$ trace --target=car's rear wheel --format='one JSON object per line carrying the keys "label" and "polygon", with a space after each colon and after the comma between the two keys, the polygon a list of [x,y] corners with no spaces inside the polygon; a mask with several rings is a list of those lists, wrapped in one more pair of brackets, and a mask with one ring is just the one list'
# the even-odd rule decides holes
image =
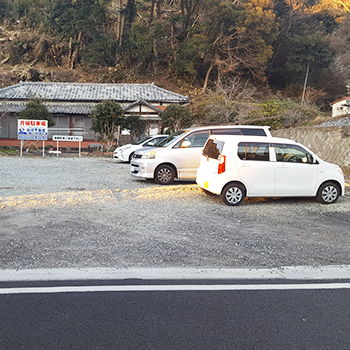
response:
{"label": "car's rear wheel", "polygon": [[329,204],[333,203],[338,199],[340,194],[340,190],[338,186],[335,184],[331,182],[327,182],[322,185],[321,185],[319,189],[316,197],[319,202],[323,204]]}
{"label": "car's rear wheel", "polygon": [[245,190],[244,186],[238,183],[231,183],[227,185],[226,185],[223,190],[221,194],[221,198],[226,205],[235,206],[241,204],[245,197]]}
{"label": "car's rear wheel", "polygon": [[175,172],[173,168],[169,165],[161,165],[156,169],[155,173],[155,177],[154,178],[155,182],[161,185],[168,185],[172,183],[175,177]]}

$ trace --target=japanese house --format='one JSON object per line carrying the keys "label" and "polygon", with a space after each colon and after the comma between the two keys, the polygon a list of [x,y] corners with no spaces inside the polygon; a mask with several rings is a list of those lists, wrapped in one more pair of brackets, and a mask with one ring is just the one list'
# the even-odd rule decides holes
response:
{"label": "japanese house", "polygon": [[19,142],[17,138],[19,112],[25,108],[27,102],[34,98],[40,98],[52,115],[56,125],[49,129],[48,141],[55,135],[76,135],[83,136],[84,141],[81,147],[87,147],[96,144],[94,133],[90,130],[92,123],[89,113],[94,109],[97,104],[107,100],[114,100],[123,107],[125,115],[136,115],[146,121],[146,127],[145,134],[150,135],[159,133],[161,126],[161,114],[168,105],[173,104],[187,105],[190,101],[187,97],[159,87],[153,84],[115,84],[40,82],[22,82],[18,84],[0,89],[0,146],[18,146]]}

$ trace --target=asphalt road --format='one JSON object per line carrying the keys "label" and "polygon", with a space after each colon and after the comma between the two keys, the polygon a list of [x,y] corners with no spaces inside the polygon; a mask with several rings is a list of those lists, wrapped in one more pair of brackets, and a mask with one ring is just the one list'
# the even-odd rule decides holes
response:
{"label": "asphalt road", "polygon": [[[300,349],[317,350],[330,349],[345,350],[350,348],[350,314],[348,306],[350,301],[350,285],[348,280],[338,281],[334,290],[334,281],[278,281],[277,280],[252,280],[209,280],[144,281],[140,280],[116,281],[96,281],[24,282],[0,283],[0,312],[1,316],[0,345],[1,350],[26,349],[30,350],[53,349],[121,349],[164,350],[168,349],[219,350],[239,349],[260,350]],[[1,294],[4,288],[8,288],[6,294]]]}

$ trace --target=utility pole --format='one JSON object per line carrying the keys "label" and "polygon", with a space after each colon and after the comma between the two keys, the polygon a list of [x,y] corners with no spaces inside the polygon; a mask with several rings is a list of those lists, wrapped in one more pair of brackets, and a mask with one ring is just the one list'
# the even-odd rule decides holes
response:
{"label": "utility pole", "polygon": [[301,105],[303,105],[305,96],[305,94],[307,83],[309,71],[309,65],[308,63],[307,70],[305,78],[303,93],[302,98]]}

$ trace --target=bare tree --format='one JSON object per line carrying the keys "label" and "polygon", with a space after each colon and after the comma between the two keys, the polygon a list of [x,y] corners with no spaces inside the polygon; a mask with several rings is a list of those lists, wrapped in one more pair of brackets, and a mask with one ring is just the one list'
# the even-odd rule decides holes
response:
{"label": "bare tree", "polygon": [[206,124],[211,124],[213,123],[218,124],[238,122],[240,118],[239,115],[240,110],[245,108],[245,103],[252,100],[256,91],[255,87],[250,86],[248,81],[244,82],[237,75],[236,77],[218,81],[215,90],[208,92],[208,102],[205,107],[206,113],[203,122]]}

